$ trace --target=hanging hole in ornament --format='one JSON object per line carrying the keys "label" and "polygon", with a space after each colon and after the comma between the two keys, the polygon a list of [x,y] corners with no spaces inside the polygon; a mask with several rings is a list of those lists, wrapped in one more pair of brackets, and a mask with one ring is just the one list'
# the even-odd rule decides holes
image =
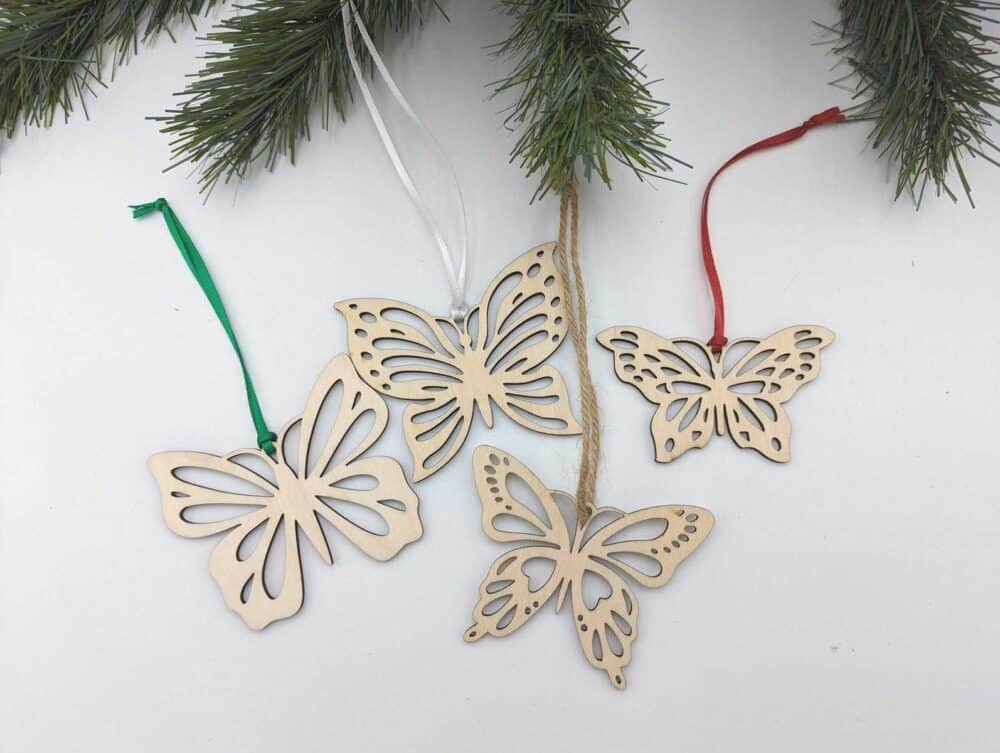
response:
{"label": "hanging hole in ornament", "polygon": [[[331,496],[323,495],[318,498],[331,512],[341,519],[362,530],[372,535],[379,536],[386,536],[389,532],[389,525],[385,518],[373,509],[360,503]],[[332,494],[336,490],[331,490]]]}

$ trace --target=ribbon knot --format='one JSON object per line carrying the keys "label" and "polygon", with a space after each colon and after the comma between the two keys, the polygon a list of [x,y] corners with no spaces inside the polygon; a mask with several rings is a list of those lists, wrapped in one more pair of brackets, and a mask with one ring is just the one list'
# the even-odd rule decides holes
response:
{"label": "ribbon knot", "polygon": [[277,435],[273,432],[269,431],[267,432],[258,433],[257,438],[258,447],[269,455],[274,455],[275,451],[275,443],[277,439]]}
{"label": "ribbon knot", "polygon": [[722,335],[714,335],[706,342],[713,352],[717,354],[728,344],[728,338]]}
{"label": "ribbon knot", "polygon": [[846,120],[846,117],[839,107],[832,107],[820,113],[815,114],[802,123],[802,128],[807,130],[813,127],[829,123],[842,122]]}

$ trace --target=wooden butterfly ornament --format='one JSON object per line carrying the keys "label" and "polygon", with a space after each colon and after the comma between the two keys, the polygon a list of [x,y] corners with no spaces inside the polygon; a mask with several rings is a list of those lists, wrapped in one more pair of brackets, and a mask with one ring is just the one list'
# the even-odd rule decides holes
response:
{"label": "wooden butterfly ornament", "polygon": [[[474,474],[482,508],[482,523],[485,534],[496,542],[521,544],[495,559],[480,587],[479,599],[473,611],[474,624],[463,635],[469,643],[488,635],[504,637],[522,627],[556,594],[556,611],[560,610],[569,593],[575,630],[584,654],[592,666],[606,672],[614,688],[625,689],[624,669],[631,661],[632,645],[638,634],[638,602],[625,576],[648,588],[662,587],[670,580],[677,566],[699,547],[715,525],[712,513],[700,507],[669,505],[646,508],[630,513],[609,507],[596,508],[585,524],[578,521],[573,532],[555,499],[558,494],[571,501],[570,495],[548,489],[524,464],[498,448],[480,445],[474,453]],[[591,604],[584,593],[585,574],[605,584],[608,593]],[[539,559],[552,570],[543,583],[534,584],[526,568]],[[518,478],[535,500],[518,499],[507,484]],[[638,529],[650,523],[661,530],[644,536]],[[521,530],[502,527],[507,520],[514,520]]]}
{"label": "wooden butterfly ornament", "polygon": [[[388,414],[385,402],[358,377],[346,354],[330,361],[312,388],[304,412],[287,424],[278,437],[274,458],[259,449],[243,449],[222,457],[200,452],[161,452],[147,462],[160,488],[163,518],[173,532],[192,539],[226,533],[211,554],[208,567],[227,605],[255,631],[300,611],[304,591],[299,548],[300,531],[327,565],[334,563],[321,521],[328,523],[375,560],[389,560],[422,535],[417,496],[407,482],[401,466],[391,457],[362,457],[385,430]],[[283,559],[283,575],[279,584],[266,583],[265,567],[274,556]],[[360,507],[381,520],[380,531],[372,531],[353,520]],[[283,547],[275,546],[280,531]],[[352,445],[348,435],[359,437]],[[224,511],[204,520],[219,509]]]}
{"label": "wooden butterfly ornament", "polygon": [[753,449],[774,462],[789,461],[791,425],[783,406],[803,386],[819,376],[821,351],[835,340],[833,332],[818,326],[794,326],[782,330],[765,339],[737,339],[721,347],[718,354],[704,342],[689,338],[668,339],[639,327],[612,327],[598,334],[597,341],[614,354],[614,369],[619,379],[639,390],[657,408],[651,422],[656,462],[671,462],[692,448],[703,448],[714,434],[728,433],[737,446]]}
{"label": "wooden butterfly ornament", "polygon": [[420,481],[441,469],[459,452],[478,413],[491,429],[494,423],[493,406],[525,428],[551,435],[576,435],[581,430],[571,411],[564,379],[556,369],[545,363],[565,338],[567,329],[563,285],[554,260],[555,244],[549,243],[531,250],[514,260],[492,281],[481,303],[461,319],[434,317],[414,306],[393,300],[368,298],[344,300],[334,306],[347,320],[350,358],[362,379],[380,393],[409,401],[403,417],[405,439],[414,459],[414,481]]}

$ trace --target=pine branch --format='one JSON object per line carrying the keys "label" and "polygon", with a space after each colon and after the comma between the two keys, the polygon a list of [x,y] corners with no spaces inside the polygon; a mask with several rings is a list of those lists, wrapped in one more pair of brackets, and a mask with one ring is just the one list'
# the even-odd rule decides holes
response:
{"label": "pine branch", "polygon": [[[182,105],[155,119],[166,123],[163,132],[172,135],[173,167],[186,163],[203,164],[200,179],[203,191],[210,191],[221,181],[242,180],[259,159],[270,171],[286,153],[294,165],[298,142],[310,137],[309,120],[315,106],[320,105],[322,128],[329,128],[331,107],[343,121],[351,99],[353,76],[347,54],[339,0],[258,0],[240,8],[246,12],[225,20],[207,36],[208,41],[225,45],[226,49],[208,52],[204,66],[182,94]],[[355,0],[359,13],[376,44],[381,47],[387,31],[404,32],[423,19],[428,0]],[[355,50],[363,66],[370,70],[371,59],[355,33]]]}
{"label": "pine branch", "polygon": [[193,23],[193,17],[217,4],[221,0],[3,0],[0,4],[0,132],[11,138],[19,125],[49,127],[60,110],[67,119],[78,101],[86,112],[85,95],[94,93],[94,86],[106,86],[104,76],[106,51],[112,51],[112,78],[114,67],[125,63],[138,48],[138,43],[150,40],[179,19],[185,18]]}
{"label": "pine branch", "polygon": [[519,161],[529,176],[540,175],[534,201],[551,190],[562,191],[576,175],[578,162],[588,182],[595,173],[610,187],[609,157],[629,167],[640,179],[672,170],[675,164],[687,165],[666,152],[666,140],[657,133],[666,104],[651,97],[642,68],[635,62],[642,51],[617,37],[628,0],[503,0],[502,4],[515,21],[510,36],[494,48],[496,54],[515,60],[511,73],[493,84],[495,96],[514,90],[519,96],[506,118],[507,128],[522,131],[511,153],[511,161]]}
{"label": "pine branch", "polygon": [[961,160],[981,156],[996,165],[997,146],[988,131],[997,120],[995,108],[1000,104],[1000,91],[996,85],[1000,69],[993,59],[999,39],[983,30],[989,12],[1000,9],[1000,3],[982,0],[840,0],[841,23],[837,29],[843,43],[834,50],[845,58],[858,75],[855,98],[862,98],[853,117],[876,122],[869,136],[872,147],[898,167],[896,198],[908,191],[918,208],[928,183],[933,182],[937,192],[958,200],[948,184],[949,172],[953,168],[971,205],[971,190]]}

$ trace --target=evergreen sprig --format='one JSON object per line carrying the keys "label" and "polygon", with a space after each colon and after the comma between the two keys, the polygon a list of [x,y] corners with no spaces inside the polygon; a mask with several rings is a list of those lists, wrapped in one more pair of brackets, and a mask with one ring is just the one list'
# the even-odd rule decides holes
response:
{"label": "evergreen sprig", "polygon": [[[340,0],[260,0],[240,7],[241,13],[225,20],[206,38],[225,47],[205,54],[205,64],[181,95],[184,102],[157,119],[166,123],[163,132],[172,135],[173,167],[187,162],[202,165],[200,180],[203,191],[210,191],[221,181],[242,180],[260,158],[269,170],[286,154],[294,164],[297,144],[310,136],[309,120],[315,106],[320,105],[322,127],[328,129],[331,109],[343,120],[351,99],[353,76],[347,53]],[[404,32],[423,19],[428,0],[355,0],[356,8],[377,46],[381,47],[387,32]],[[360,63],[370,71],[371,58],[355,31],[355,49]]]}
{"label": "evergreen sprig", "polygon": [[666,139],[657,134],[666,104],[652,97],[637,59],[642,51],[617,36],[629,0],[503,0],[502,4],[514,23],[509,38],[494,47],[495,54],[515,60],[511,73],[493,84],[495,95],[516,91],[518,98],[504,121],[510,130],[522,130],[510,155],[531,175],[540,175],[535,199],[552,190],[561,191],[577,173],[578,164],[588,181],[595,173],[610,187],[609,157],[629,167],[640,179],[672,170],[675,164],[687,165],[666,152]]}
{"label": "evergreen sprig", "polygon": [[839,0],[841,43],[836,48],[858,75],[855,97],[862,100],[851,116],[875,121],[869,138],[873,148],[898,166],[896,198],[907,191],[918,206],[930,181],[938,192],[957,200],[947,181],[953,168],[971,205],[971,190],[961,160],[981,156],[996,165],[997,146],[988,131],[997,120],[996,108],[1000,103],[1000,90],[996,87],[1000,68],[993,59],[999,39],[984,31],[988,13],[1000,9],[1000,3],[983,0]]}
{"label": "evergreen sprig", "polygon": [[170,25],[181,19],[191,20],[221,0],[3,0],[0,4],[0,131],[10,138],[19,126],[50,126],[59,111],[67,120],[77,102],[86,110],[86,95],[94,93],[94,86],[105,86],[106,55],[110,50],[112,76],[115,67],[125,63],[138,48],[139,43],[148,41],[163,31],[170,33]]}

